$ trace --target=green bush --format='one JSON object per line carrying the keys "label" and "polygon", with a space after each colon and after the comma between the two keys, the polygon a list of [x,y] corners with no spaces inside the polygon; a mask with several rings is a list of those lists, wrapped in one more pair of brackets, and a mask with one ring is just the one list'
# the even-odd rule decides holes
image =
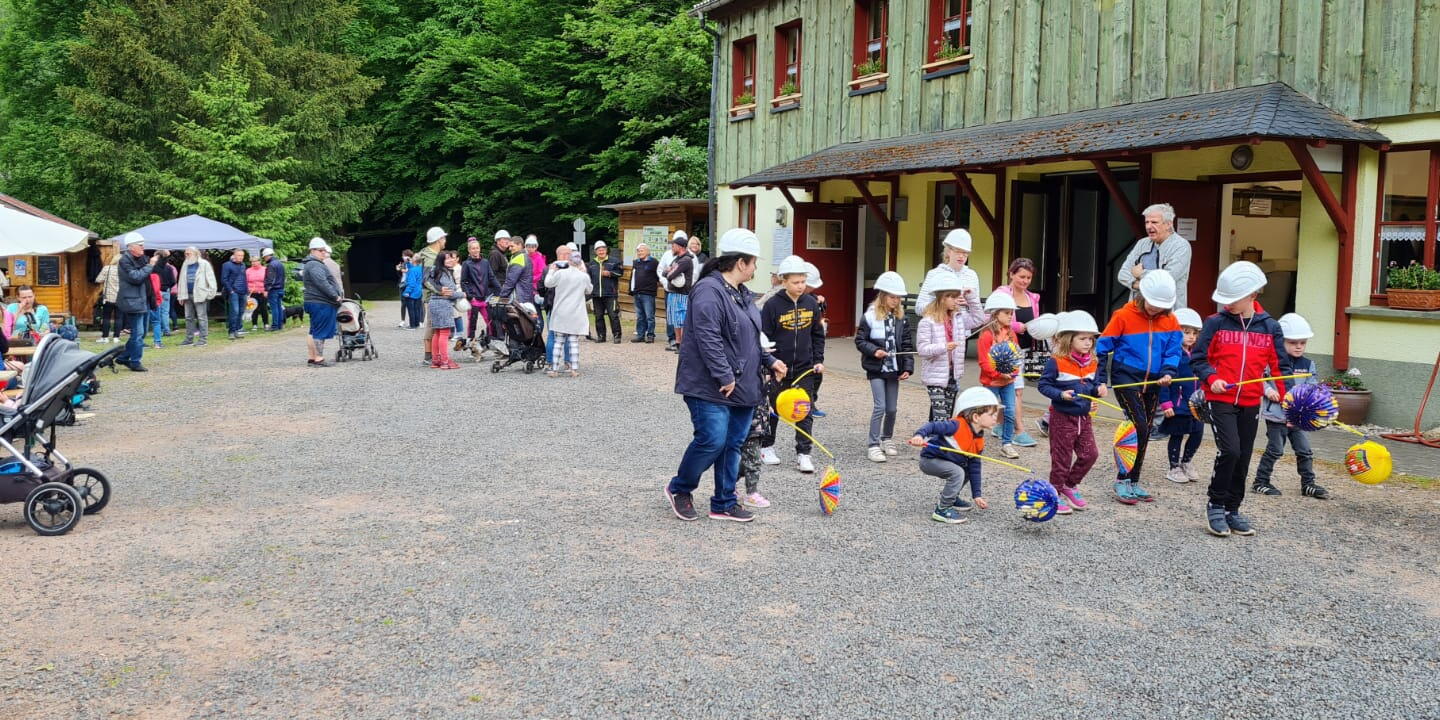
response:
{"label": "green bush", "polygon": [[1415,262],[1407,266],[1390,268],[1387,273],[1387,288],[1391,289],[1412,290],[1440,290],[1440,272]]}

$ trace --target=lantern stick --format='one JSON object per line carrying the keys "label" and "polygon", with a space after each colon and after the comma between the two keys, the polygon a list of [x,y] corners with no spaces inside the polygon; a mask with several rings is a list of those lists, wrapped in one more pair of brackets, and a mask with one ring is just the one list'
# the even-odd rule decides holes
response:
{"label": "lantern stick", "polygon": [[[1149,380],[1149,381],[1121,384],[1110,386],[1111,389],[1118,389],[1144,386],[1154,384],[1158,384],[1160,380]],[[1198,381],[1199,377],[1188,377],[1184,378],[1173,378],[1171,382],[1177,382]]]}
{"label": "lantern stick", "polygon": [[795,424],[777,414],[776,418],[792,428],[798,433],[812,442],[833,461],[835,456],[822,444],[811,435],[800,428]]}
{"label": "lantern stick", "polygon": [[933,448],[999,464],[1008,467],[1034,475],[1034,470],[993,458],[953,448],[932,443],[927,443],[926,446]]}
{"label": "lantern stick", "polygon": [[1106,406],[1120,412],[1125,412],[1122,408],[1112,403],[1106,401],[1098,397],[1084,394],[1077,394],[1078,396]]}

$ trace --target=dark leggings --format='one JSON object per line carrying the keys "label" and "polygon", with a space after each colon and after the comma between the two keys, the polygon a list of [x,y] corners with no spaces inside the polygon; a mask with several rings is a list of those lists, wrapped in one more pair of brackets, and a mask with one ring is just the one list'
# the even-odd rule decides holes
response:
{"label": "dark leggings", "polygon": [[270,323],[268,298],[262,293],[251,293],[250,297],[256,300],[257,306],[255,310],[252,314],[252,327],[268,327]]}
{"label": "dark leggings", "polygon": [[1200,447],[1204,438],[1204,424],[1190,416],[1177,416],[1168,418],[1161,424],[1161,428],[1168,433],[1167,445],[1169,464],[1173,467],[1192,460]]}
{"label": "dark leggings", "polygon": [[100,324],[102,337],[119,337],[121,333],[121,316],[117,304],[113,302],[103,302],[101,307]]}
{"label": "dark leggings", "polygon": [[1138,446],[1134,465],[1129,473],[1117,473],[1117,480],[1138,481],[1141,476],[1152,426],[1152,421],[1158,402],[1158,392],[1151,385],[1144,388],[1124,388],[1115,391],[1116,399],[1128,420],[1133,424],[1137,432]]}

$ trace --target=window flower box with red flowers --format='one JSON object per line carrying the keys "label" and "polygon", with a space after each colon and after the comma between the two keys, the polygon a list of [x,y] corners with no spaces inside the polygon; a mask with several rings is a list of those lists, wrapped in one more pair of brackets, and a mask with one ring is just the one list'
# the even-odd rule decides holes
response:
{"label": "window flower box with red flowers", "polygon": [[883,62],[878,60],[872,60],[856,65],[855,70],[856,78],[848,83],[853,90],[862,90],[885,84],[888,79],[888,73]]}
{"label": "window flower box with red flowers", "polygon": [[1421,264],[1412,262],[1409,266],[1390,268],[1386,275],[1388,304],[1389,308],[1426,311],[1440,310],[1440,272],[1429,268]]}

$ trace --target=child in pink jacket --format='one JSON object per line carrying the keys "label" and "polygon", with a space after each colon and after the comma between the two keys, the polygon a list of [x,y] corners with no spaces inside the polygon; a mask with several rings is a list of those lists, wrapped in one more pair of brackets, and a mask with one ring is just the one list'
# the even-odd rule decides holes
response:
{"label": "child in pink jacket", "polygon": [[977,295],[973,290],[963,289],[957,278],[942,278],[933,288],[935,299],[927,308],[918,324],[916,346],[920,358],[919,375],[930,397],[930,422],[951,419],[960,381],[964,373],[966,343],[971,332],[985,324],[987,320]]}

